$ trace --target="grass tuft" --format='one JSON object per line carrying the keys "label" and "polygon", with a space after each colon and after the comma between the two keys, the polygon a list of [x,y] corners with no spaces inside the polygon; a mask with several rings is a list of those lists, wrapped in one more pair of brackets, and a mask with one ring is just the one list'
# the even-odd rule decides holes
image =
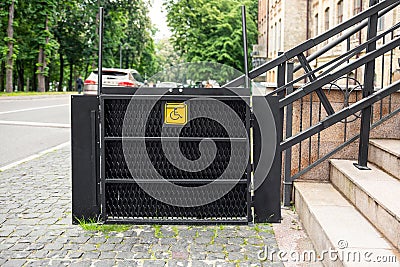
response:
{"label": "grass tuft", "polygon": [[161,231],[161,225],[153,225],[153,226],[155,233],[155,237],[158,238],[163,238],[163,235]]}
{"label": "grass tuft", "polygon": [[87,220],[86,221],[83,217],[82,219],[77,218],[77,222],[78,221],[81,228],[86,231],[99,232],[105,233],[106,234],[112,232],[124,232],[132,228],[130,225],[126,225],[110,224],[108,225],[100,223],[97,222],[96,219],[91,218]]}

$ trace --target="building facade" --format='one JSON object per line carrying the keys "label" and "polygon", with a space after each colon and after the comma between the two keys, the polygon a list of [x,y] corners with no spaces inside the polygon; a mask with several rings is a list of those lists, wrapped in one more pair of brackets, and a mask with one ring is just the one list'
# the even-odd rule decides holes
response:
{"label": "building facade", "polygon": [[[255,46],[255,54],[264,55],[266,61],[276,58],[279,52],[284,52],[326,31],[351,18],[369,7],[369,0],[259,0],[259,35],[258,46]],[[378,24],[378,34],[388,28],[400,21],[400,12],[398,7],[379,19]],[[395,66],[383,68],[387,73],[376,73],[376,80],[389,80],[389,77],[396,78],[398,75],[400,67],[400,54],[399,49],[396,49],[393,61]],[[317,62],[313,62],[313,68],[317,67],[346,51],[348,47],[348,42],[343,42],[319,58]],[[366,41],[366,29],[350,37],[350,47],[352,48]],[[276,83],[276,75],[275,70],[271,70],[266,74],[265,78],[268,83]],[[361,69],[350,74],[362,83],[362,70]],[[377,59],[377,64],[389,64],[390,60],[386,59],[389,55],[385,55],[381,60]],[[311,54],[322,47],[327,43],[323,43],[307,53]],[[391,69],[392,73],[388,73]]]}

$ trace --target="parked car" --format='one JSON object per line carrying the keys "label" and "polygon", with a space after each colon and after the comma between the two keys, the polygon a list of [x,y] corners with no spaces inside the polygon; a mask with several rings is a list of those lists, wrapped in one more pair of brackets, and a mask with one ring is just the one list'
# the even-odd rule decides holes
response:
{"label": "parked car", "polygon": [[[102,80],[103,86],[112,87],[139,87],[143,85],[143,79],[137,71],[133,69],[127,69],[107,68],[103,68],[102,75]],[[97,94],[98,86],[97,87],[98,81],[98,71],[96,68],[89,76],[84,82],[84,94]]]}
{"label": "parked car", "polygon": [[183,88],[183,85],[181,83],[173,82],[161,82],[156,85],[157,87],[166,88]]}

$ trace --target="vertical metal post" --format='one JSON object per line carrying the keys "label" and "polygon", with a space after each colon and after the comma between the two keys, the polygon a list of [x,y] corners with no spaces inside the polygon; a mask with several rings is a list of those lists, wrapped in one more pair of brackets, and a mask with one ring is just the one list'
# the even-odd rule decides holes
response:
{"label": "vertical metal post", "polygon": [[[286,207],[290,206],[292,198],[292,191],[293,183],[291,177],[291,169],[292,153],[292,149],[288,148],[285,152],[284,167],[284,179],[283,183],[284,187],[283,196],[283,205]],[[286,138],[292,137],[293,110],[293,104],[289,104],[286,109]],[[287,83],[293,82],[293,76],[294,62],[287,62]],[[286,88],[286,95],[293,93],[293,85],[291,85]]]}
{"label": "vertical metal post", "polygon": [[98,56],[98,95],[101,95],[102,81],[102,61],[103,53],[102,55],[103,45],[103,38],[104,32],[103,34],[104,26],[104,9],[105,8],[101,7],[99,9],[99,44],[98,49],[99,47]]}
{"label": "vertical metal post", "polygon": [[[370,131],[372,111],[372,105],[362,110],[361,123],[360,136],[359,147],[358,162],[354,164],[358,169],[364,170],[368,170],[367,164],[368,158],[368,151]],[[374,91],[375,62],[375,59],[366,64],[364,72],[364,86],[362,94],[364,98],[370,96]],[[367,40],[369,40],[377,35],[377,31],[378,13],[371,15],[368,21],[368,27]],[[376,42],[371,42],[367,47],[366,51],[367,53],[376,50]],[[378,0],[370,0],[370,7],[378,3]]]}
{"label": "vertical metal post", "polygon": [[246,7],[244,6],[242,6],[242,27],[243,37],[244,55],[244,59],[245,79],[245,88],[250,88],[249,75],[248,56],[248,52],[247,33],[247,28],[246,11]]}
{"label": "vertical metal post", "polygon": [[[277,134],[277,142],[278,140],[276,153],[278,153],[282,156],[282,150],[280,144],[282,142],[283,138],[284,117],[284,107],[281,107],[279,111],[279,120],[280,120],[278,129]],[[277,88],[279,88],[285,85],[286,75],[285,76],[286,68],[286,62],[285,62],[277,66]],[[278,100],[280,100],[285,97],[285,93],[282,89],[278,94]],[[281,178],[282,170],[282,157],[280,157],[279,167],[280,171],[280,175],[279,178]],[[284,53],[282,52],[278,52],[278,56],[282,55]]]}
{"label": "vertical metal post", "polygon": [[120,55],[119,64],[121,70],[122,68],[122,45],[120,45],[119,50],[120,54],[119,57]]}

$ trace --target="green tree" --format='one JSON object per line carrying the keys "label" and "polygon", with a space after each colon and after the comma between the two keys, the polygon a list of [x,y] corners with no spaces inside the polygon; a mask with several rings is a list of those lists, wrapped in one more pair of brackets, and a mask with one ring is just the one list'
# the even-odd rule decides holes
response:
{"label": "green tree", "polygon": [[167,0],[166,4],[168,25],[172,30],[173,35],[171,39],[175,49],[181,53],[187,62],[209,61],[228,65],[241,71],[244,71],[241,11],[241,6],[244,5],[249,8],[247,16],[248,44],[256,43],[257,33],[257,28],[256,17],[254,17],[257,13],[257,1],[251,0]]}

